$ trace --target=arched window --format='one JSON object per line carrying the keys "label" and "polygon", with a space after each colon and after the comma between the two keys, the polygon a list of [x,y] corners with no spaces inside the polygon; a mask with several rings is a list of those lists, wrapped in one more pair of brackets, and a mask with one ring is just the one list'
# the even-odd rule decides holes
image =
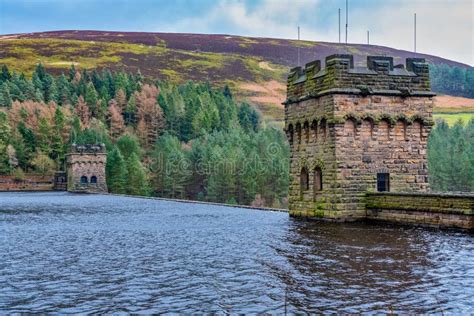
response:
{"label": "arched window", "polygon": [[414,121],[412,127],[413,133],[412,133],[414,138],[417,139],[423,139],[423,122],[420,120],[418,119]]}
{"label": "arched window", "polygon": [[320,123],[320,128],[321,134],[320,132],[323,141],[325,141],[327,137],[327,123],[326,119],[322,119]]}
{"label": "arched window", "polygon": [[309,124],[307,120],[304,124],[305,140],[305,141],[308,145],[310,137],[309,138],[310,134]]}
{"label": "arched window", "polygon": [[313,132],[314,141],[315,143],[317,142],[318,134],[318,129],[317,131],[318,125],[316,120],[313,120],[311,126],[311,128]]}
{"label": "arched window", "polygon": [[294,145],[293,144],[293,140],[294,134],[293,126],[291,123],[288,128],[288,138],[290,146]]}
{"label": "arched window", "polygon": [[97,182],[97,177],[96,176],[92,176],[90,180],[90,183],[96,184]]}
{"label": "arched window", "polygon": [[301,169],[300,180],[300,184],[301,196],[305,190],[306,192],[309,188],[309,175],[308,171],[306,167],[304,167]]}
{"label": "arched window", "polygon": [[347,119],[344,124],[344,136],[345,136],[349,138],[355,138],[356,130],[356,122],[352,119]]}
{"label": "arched window", "polygon": [[390,129],[390,125],[388,121],[386,120],[381,120],[378,126],[378,134],[379,140],[389,140]]}
{"label": "arched window", "polygon": [[83,184],[87,184],[88,182],[88,178],[86,176],[82,176],[80,179],[80,182]]}
{"label": "arched window", "polygon": [[320,167],[316,167],[314,171],[314,194],[316,195],[317,192],[323,190],[322,173],[322,171]]}
{"label": "arched window", "polygon": [[397,120],[395,127],[395,136],[396,140],[406,140],[407,138],[407,134],[406,129],[407,131],[407,125],[405,121],[403,120]]}
{"label": "arched window", "polygon": [[361,132],[362,139],[367,140],[368,140],[372,139],[373,135],[373,121],[369,119],[365,119],[362,121]]}
{"label": "arched window", "polygon": [[302,133],[301,130],[301,124],[299,123],[297,123],[296,128],[297,140],[298,144],[301,144]]}

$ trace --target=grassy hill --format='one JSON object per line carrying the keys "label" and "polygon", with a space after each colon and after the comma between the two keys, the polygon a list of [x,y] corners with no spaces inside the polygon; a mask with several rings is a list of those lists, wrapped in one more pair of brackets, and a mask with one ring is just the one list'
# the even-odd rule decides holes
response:
{"label": "grassy hill", "polygon": [[[328,55],[336,53],[349,53],[354,55],[356,64],[365,64],[366,55],[386,55],[395,57],[395,63],[403,63],[406,57],[423,57],[433,64],[472,68],[466,65],[434,56],[414,53],[381,46],[353,44],[347,45],[334,43],[219,35],[90,31],[56,31],[50,32],[9,35],[0,36],[0,64],[7,64],[10,69],[31,74],[36,63],[42,62],[48,70],[57,73],[63,72],[73,64],[78,68],[106,67],[112,69],[140,70],[143,75],[176,82],[183,82],[189,80],[208,81],[217,86],[228,84],[239,99],[246,99],[255,104],[267,119],[280,120],[284,117],[281,103],[285,97],[285,77],[289,68],[297,64],[297,52],[299,46],[302,64],[317,59],[323,59]],[[474,112],[472,106],[467,106],[465,112]],[[443,104],[438,104],[438,108],[444,109]]]}

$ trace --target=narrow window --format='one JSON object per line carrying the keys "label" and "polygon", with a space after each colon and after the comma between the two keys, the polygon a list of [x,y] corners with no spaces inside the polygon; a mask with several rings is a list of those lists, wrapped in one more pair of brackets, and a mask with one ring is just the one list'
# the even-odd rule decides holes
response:
{"label": "narrow window", "polygon": [[355,138],[356,130],[356,124],[354,120],[350,119],[349,119],[345,121],[344,126],[344,136],[346,136],[350,138]]}
{"label": "narrow window", "polygon": [[314,189],[315,195],[317,191],[322,191],[323,187],[322,178],[322,171],[320,167],[316,167],[314,173]]}
{"label": "narrow window", "polygon": [[309,123],[306,121],[304,124],[305,140],[305,142],[308,144],[309,143],[310,135]]}
{"label": "narrow window", "polygon": [[423,139],[423,125],[422,121],[418,120],[415,120],[413,123],[412,127],[413,129],[413,135],[415,138],[416,139]]}
{"label": "narrow window", "polygon": [[83,176],[80,178],[80,182],[83,184],[87,184],[88,182],[88,180],[86,176]]}
{"label": "narrow window", "polygon": [[389,192],[390,190],[390,180],[389,182],[390,176],[389,178],[389,173],[377,173],[377,191],[380,192]]}
{"label": "narrow window", "polygon": [[309,175],[306,167],[303,167],[301,171],[300,178],[300,186],[301,194],[302,196],[303,192],[308,190],[309,188]]}
{"label": "narrow window", "polygon": [[314,142],[317,142],[318,134],[318,130],[317,132],[318,125],[316,120],[313,120],[312,125],[311,123],[311,128],[313,131]]}
{"label": "narrow window", "polygon": [[407,139],[407,135],[406,130],[407,130],[406,126],[406,122],[402,120],[398,120],[396,123],[395,128],[395,136],[396,140],[405,140]]}
{"label": "narrow window", "polygon": [[96,176],[92,176],[90,182],[94,184],[98,183],[97,182],[97,177]]}
{"label": "narrow window", "polygon": [[288,130],[288,138],[290,146],[294,145],[293,144],[293,140],[294,134],[293,126],[294,125],[290,124]]}
{"label": "narrow window", "polygon": [[325,119],[322,119],[320,123],[321,134],[323,141],[325,141],[327,137],[327,123]]}
{"label": "narrow window", "polygon": [[381,120],[378,127],[379,131],[379,140],[389,140],[390,130],[390,124],[387,122],[389,121]]}
{"label": "narrow window", "polygon": [[301,124],[299,123],[297,123],[296,127],[296,131],[298,144],[301,144],[302,133],[301,128]]}
{"label": "narrow window", "polygon": [[364,140],[369,140],[373,138],[373,122],[370,120],[366,119],[362,121],[361,135]]}

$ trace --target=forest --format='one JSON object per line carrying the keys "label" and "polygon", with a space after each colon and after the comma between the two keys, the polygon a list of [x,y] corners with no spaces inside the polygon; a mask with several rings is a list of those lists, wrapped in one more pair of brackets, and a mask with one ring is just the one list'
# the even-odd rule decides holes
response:
{"label": "forest", "polygon": [[474,68],[464,68],[453,66],[449,66],[445,64],[430,64],[430,75],[431,87],[433,91],[444,94],[456,96],[460,96],[470,98],[474,98]]}
{"label": "forest", "polygon": [[72,143],[105,143],[108,153],[106,170],[108,189],[114,193],[193,199],[220,202],[285,207],[288,184],[288,164],[289,150],[284,133],[279,129],[263,123],[258,112],[249,103],[236,103],[228,86],[220,90],[212,88],[209,83],[196,83],[188,82],[182,85],[151,81],[142,77],[140,73],[77,70],[72,66],[67,73],[56,77],[46,72],[42,65],[38,64],[30,80],[22,74],[12,73],[3,65],[0,78],[0,174],[13,174],[20,179],[27,171],[45,174],[64,168],[65,154]]}
{"label": "forest", "polygon": [[441,120],[437,122],[430,135],[428,146],[428,165],[430,173],[429,179],[432,191],[455,191],[474,192],[474,120],[466,123],[459,121],[451,127],[445,122]]}
{"label": "forest", "polygon": [[[39,63],[30,79],[3,66],[0,75],[0,174],[11,174],[20,179],[28,172],[47,174],[64,168],[65,155],[71,144],[105,143],[108,154],[106,170],[109,192],[167,197],[259,206],[286,207],[289,181],[288,169],[289,147],[284,133],[280,129],[262,121],[259,113],[250,104],[237,102],[227,86],[222,89],[213,88],[209,83],[188,82],[181,85],[155,81],[143,77],[140,73],[112,72],[108,70],[78,70],[72,65],[67,74],[56,76],[50,74]],[[429,140],[430,181],[433,189],[441,191],[474,191],[474,121],[467,124],[458,123],[451,127],[442,122],[438,122]]]}

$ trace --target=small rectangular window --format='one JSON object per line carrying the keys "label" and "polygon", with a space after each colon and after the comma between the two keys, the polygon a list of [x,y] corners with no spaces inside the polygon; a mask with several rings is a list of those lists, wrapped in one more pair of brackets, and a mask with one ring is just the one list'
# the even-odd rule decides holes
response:
{"label": "small rectangular window", "polygon": [[390,190],[390,185],[389,180],[390,178],[389,173],[377,173],[377,191],[380,192],[389,192]]}

